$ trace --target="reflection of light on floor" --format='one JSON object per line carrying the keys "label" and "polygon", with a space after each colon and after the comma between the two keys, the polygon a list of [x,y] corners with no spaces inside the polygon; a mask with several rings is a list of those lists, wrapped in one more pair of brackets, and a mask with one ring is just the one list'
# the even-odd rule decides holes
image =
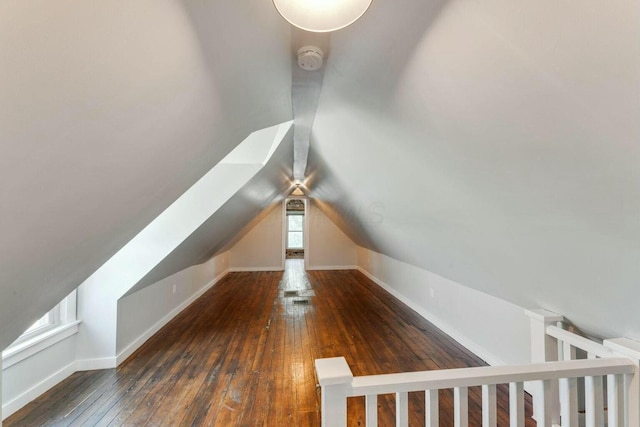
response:
{"label": "reflection of light on floor", "polygon": [[305,372],[306,368],[304,362],[296,362],[291,365],[291,373],[292,377],[296,383],[298,383],[305,380]]}
{"label": "reflection of light on floor", "polygon": [[282,374],[295,386],[296,399],[300,402],[307,402],[304,411],[311,413],[316,413],[316,404],[317,398],[316,394],[313,355],[305,352],[311,347],[308,326],[314,324],[315,309],[315,292],[309,279],[304,269],[304,259],[287,259],[285,263],[285,271],[279,284],[278,295],[276,299],[276,304],[280,328],[286,329],[284,345],[291,349],[286,351],[295,356],[291,358],[287,366],[284,366]]}
{"label": "reflection of light on floor", "polygon": [[285,262],[285,271],[280,285],[280,289],[293,290],[311,289],[311,287],[304,268],[304,260],[300,259],[287,259]]}
{"label": "reflection of light on floor", "polygon": [[285,271],[282,279],[279,285],[279,291],[280,302],[283,309],[283,313],[285,317],[298,318],[305,315],[314,309],[313,304],[315,295],[304,269],[304,260],[300,259],[287,259],[285,262]]}
{"label": "reflection of light on floor", "polygon": [[294,303],[293,299],[288,298],[282,301],[282,306],[284,310],[284,315],[288,317],[299,317],[304,316],[308,313],[314,310],[313,303],[311,298],[309,299],[309,303]]}

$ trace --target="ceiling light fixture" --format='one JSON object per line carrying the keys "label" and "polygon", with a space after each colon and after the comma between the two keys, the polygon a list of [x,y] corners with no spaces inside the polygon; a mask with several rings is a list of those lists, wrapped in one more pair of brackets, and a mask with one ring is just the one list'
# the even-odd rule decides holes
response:
{"label": "ceiling light fixture", "polygon": [[328,32],[341,29],[351,24],[361,17],[367,10],[373,0],[273,0],[274,5],[282,17],[293,25],[304,30],[314,32]]}

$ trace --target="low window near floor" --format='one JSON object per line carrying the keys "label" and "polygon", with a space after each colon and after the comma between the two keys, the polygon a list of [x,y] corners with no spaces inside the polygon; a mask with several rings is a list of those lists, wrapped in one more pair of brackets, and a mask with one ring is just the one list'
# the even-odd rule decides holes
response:
{"label": "low window near floor", "polygon": [[2,352],[3,368],[7,368],[12,364],[24,359],[40,349],[33,349],[37,347],[43,348],[53,344],[69,334],[69,329],[75,326],[77,327],[76,308],[77,294],[75,290],[51,310],[45,314],[31,326],[6,349]]}

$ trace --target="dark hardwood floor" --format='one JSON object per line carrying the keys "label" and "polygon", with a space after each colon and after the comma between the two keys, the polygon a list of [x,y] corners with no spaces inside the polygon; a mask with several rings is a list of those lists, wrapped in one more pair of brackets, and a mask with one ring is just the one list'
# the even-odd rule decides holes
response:
{"label": "dark hardwood floor", "polygon": [[[154,336],[117,369],[77,373],[6,420],[5,427],[50,425],[61,426],[319,426],[320,394],[313,367],[315,358],[345,356],[355,375],[452,368],[485,365],[482,361],[362,275],[355,271],[303,271],[302,260],[287,260],[287,272],[231,273]],[[410,425],[424,426],[424,393],[412,393],[410,397]],[[380,396],[379,426],[394,425],[394,396]],[[440,426],[453,426],[451,391],[440,391]],[[481,426],[480,389],[470,389],[470,426]],[[350,425],[364,425],[364,398],[349,399]],[[499,426],[508,426],[508,394],[504,385],[498,391]],[[531,414],[531,403],[527,399],[527,413]],[[528,417],[526,427],[536,426]]]}

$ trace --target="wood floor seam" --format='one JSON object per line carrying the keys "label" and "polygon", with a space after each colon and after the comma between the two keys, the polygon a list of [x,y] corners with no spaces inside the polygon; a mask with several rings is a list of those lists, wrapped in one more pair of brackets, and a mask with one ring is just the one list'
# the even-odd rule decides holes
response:
{"label": "wood floor seam", "polygon": [[[76,373],[7,419],[3,427],[61,426],[320,426],[321,397],[314,368],[315,358],[344,356],[355,375],[479,366],[485,363],[358,271],[304,271],[303,260],[287,260],[285,272],[246,272],[230,273],[161,329],[116,369]],[[395,425],[395,398],[391,395],[378,396],[379,426]],[[453,393],[443,389],[439,393],[440,427],[453,426]],[[424,426],[424,393],[410,393],[410,426]],[[469,392],[469,426],[481,426],[480,388],[471,388]],[[364,425],[364,398],[349,398],[348,403],[349,425]],[[497,391],[498,426],[508,426],[508,389],[501,384]],[[530,398],[526,402],[527,414],[526,427],[534,427]],[[294,299],[308,299],[308,304],[296,304]]]}

